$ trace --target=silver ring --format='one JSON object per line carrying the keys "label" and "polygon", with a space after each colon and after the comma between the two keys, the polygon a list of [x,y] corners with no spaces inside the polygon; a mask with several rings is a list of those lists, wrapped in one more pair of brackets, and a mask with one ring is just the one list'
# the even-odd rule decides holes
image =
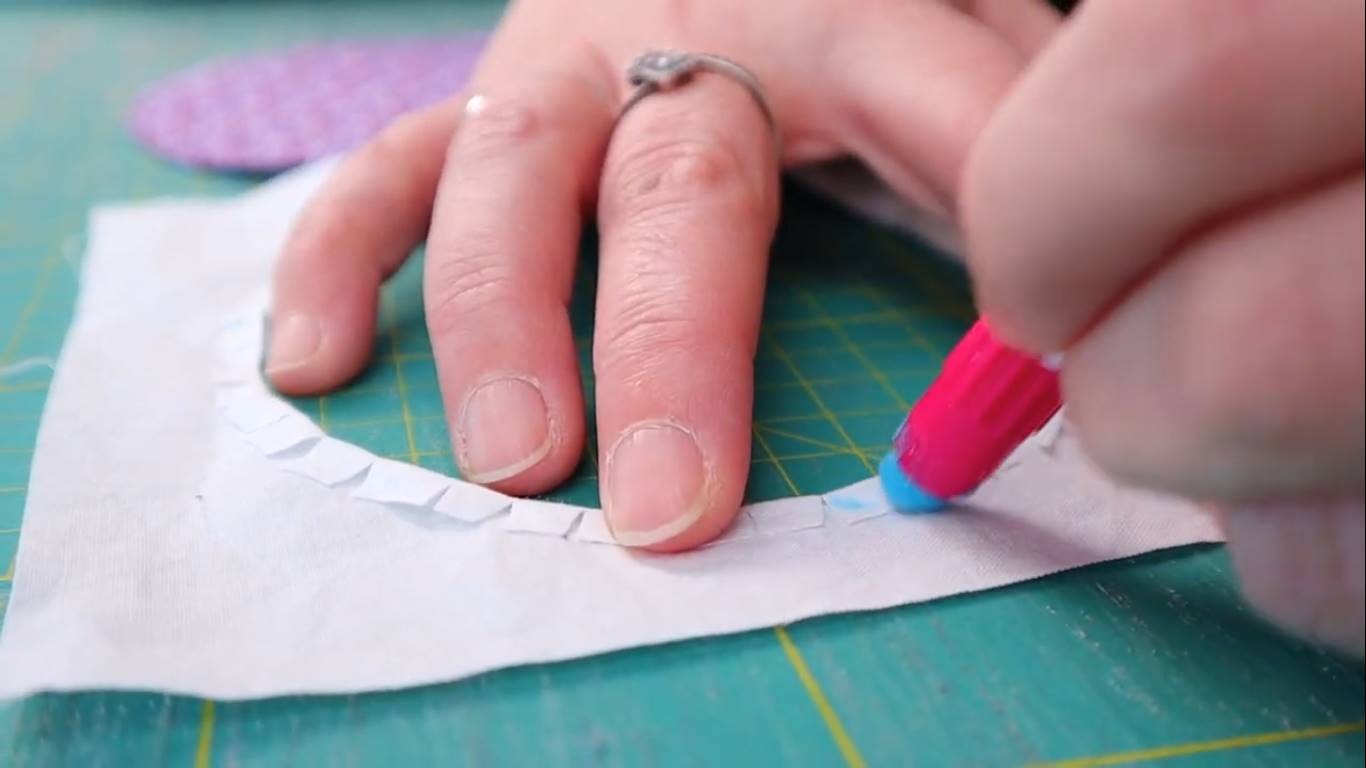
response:
{"label": "silver ring", "polygon": [[761,84],[756,76],[745,67],[729,59],[713,54],[666,50],[648,50],[636,58],[627,70],[627,81],[636,88],[620,109],[618,119],[644,98],[654,93],[675,88],[688,83],[698,72],[709,72],[727,77],[743,86],[752,96],[770,127],[776,132],[776,125]]}

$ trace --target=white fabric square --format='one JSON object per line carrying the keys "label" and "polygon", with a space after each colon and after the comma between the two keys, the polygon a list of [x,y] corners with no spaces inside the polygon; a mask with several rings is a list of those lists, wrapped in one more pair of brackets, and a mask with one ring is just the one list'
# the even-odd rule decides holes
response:
{"label": "white fabric square", "polygon": [[[297,212],[333,165],[325,162],[282,177],[241,198],[224,202],[161,202],[98,209],[92,218],[76,316],[52,382],[36,446],[12,592],[0,642],[0,697],[45,690],[140,689],[226,699],[387,689],[456,679],[494,669],[787,623],[822,614],[880,608],[995,587],[1077,566],[1220,537],[1212,519],[1181,502],[1123,491],[1090,469],[1064,430],[1050,454],[1032,449],[959,507],[931,516],[884,515],[845,526],[814,497],[752,506],[718,544],[684,554],[652,557],[588,541],[603,538],[598,513],[542,501],[516,501],[502,524],[468,525],[502,503],[491,498],[465,509],[458,502],[479,495],[452,479],[323,437],[302,456],[267,456],[241,438],[287,418],[293,411],[257,385],[250,355],[223,363],[220,330],[268,287],[273,261]],[[239,366],[247,397],[214,380]],[[338,485],[366,473],[353,495]],[[411,514],[435,501],[442,513]]]}

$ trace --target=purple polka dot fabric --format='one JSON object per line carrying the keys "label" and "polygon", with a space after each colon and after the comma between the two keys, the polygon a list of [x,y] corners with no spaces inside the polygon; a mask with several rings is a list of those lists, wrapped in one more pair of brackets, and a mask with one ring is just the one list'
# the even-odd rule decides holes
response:
{"label": "purple polka dot fabric", "polygon": [[277,53],[210,62],[151,85],[138,96],[128,124],[135,138],[152,152],[189,166],[240,171],[273,172],[357,146],[403,113],[437,102],[458,92],[469,79],[487,38],[483,34],[458,38],[312,44]]}

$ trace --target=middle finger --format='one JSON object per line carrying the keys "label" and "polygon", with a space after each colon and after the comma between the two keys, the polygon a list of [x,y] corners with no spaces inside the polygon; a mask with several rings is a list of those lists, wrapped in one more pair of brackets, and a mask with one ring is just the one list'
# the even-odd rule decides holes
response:
{"label": "middle finger", "polygon": [[600,442],[604,447],[602,493],[608,518],[619,544],[659,550],[685,549],[704,543],[726,529],[739,508],[748,474],[753,385],[753,363],[769,249],[776,224],[778,205],[778,158],[773,131],[746,88],[725,76],[704,72],[677,89],[648,96],[621,118],[608,149],[600,191],[601,269],[594,350]]}

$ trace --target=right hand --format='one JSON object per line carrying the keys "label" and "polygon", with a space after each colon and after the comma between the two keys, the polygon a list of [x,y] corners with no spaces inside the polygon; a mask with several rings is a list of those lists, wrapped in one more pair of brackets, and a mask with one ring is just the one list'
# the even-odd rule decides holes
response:
{"label": "right hand", "polygon": [[965,174],[963,208],[970,266],[982,309],[1015,345],[1040,352],[1068,351],[1061,378],[1070,417],[1092,459],[1121,480],[1223,507],[1231,555],[1251,601],[1274,619],[1314,639],[1360,654],[1363,648],[1363,470],[1366,423],[1366,270],[1363,97],[1363,4],[1358,0],[1270,3],[1191,0],[1084,3],[1032,64],[984,129]]}

